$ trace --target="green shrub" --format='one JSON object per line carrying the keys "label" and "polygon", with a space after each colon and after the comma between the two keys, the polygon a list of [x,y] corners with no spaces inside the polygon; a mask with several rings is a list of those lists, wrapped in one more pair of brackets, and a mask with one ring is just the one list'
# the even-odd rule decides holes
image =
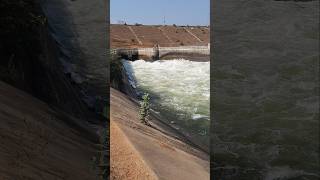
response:
{"label": "green shrub", "polygon": [[150,97],[148,93],[145,93],[142,97],[142,101],[140,103],[140,108],[139,113],[141,122],[147,125],[149,125],[149,118],[150,102]]}

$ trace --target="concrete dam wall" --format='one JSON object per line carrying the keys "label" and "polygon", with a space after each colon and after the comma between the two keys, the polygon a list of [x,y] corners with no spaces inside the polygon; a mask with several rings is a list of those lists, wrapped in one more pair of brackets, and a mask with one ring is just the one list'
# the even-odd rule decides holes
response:
{"label": "concrete dam wall", "polygon": [[129,49],[131,48],[121,48],[113,49],[111,50],[113,54],[116,54],[121,57],[126,59],[135,60],[141,58],[151,59],[155,60],[160,59],[164,59],[167,57],[173,57],[178,58],[182,56],[195,56],[193,55],[202,56],[209,56],[210,54],[210,44],[207,45],[209,46],[189,46],[169,47],[164,47],[144,48],[135,48]]}

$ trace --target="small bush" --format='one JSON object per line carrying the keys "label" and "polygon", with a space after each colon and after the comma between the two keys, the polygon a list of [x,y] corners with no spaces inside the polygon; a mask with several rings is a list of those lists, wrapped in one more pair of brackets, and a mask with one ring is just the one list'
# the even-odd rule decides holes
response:
{"label": "small bush", "polygon": [[142,101],[140,103],[140,111],[139,109],[140,120],[141,122],[147,125],[149,125],[149,118],[150,102],[150,97],[148,93],[145,93],[142,97]]}

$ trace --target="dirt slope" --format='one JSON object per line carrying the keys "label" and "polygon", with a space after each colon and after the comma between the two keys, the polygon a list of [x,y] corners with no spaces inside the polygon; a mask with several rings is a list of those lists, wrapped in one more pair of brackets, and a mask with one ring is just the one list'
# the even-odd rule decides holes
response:
{"label": "dirt slope", "polygon": [[58,110],[54,109],[41,101],[20,90],[19,90],[0,81],[0,176],[0,180],[18,180],[22,179],[43,180],[70,179],[85,180],[96,179],[92,159],[95,155],[96,150],[94,144],[98,142],[98,138],[95,134],[94,130],[90,129],[82,120],[76,119]]}
{"label": "dirt slope", "polygon": [[130,25],[126,25],[112,24],[110,27],[110,44],[111,48],[123,48],[146,47],[153,47],[156,43],[163,47],[180,46],[207,45],[210,41],[210,33],[208,27],[189,27],[167,26],[162,26],[142,25],[138,26]]}
{"label": "dirt slope", "polygon": [[[179,135],[169,128],[152,119],[151,123],[151,127],[143,125],[139,122],[137,105],[133,102],[129,100],[129,97],[111,88],[111,124],[115,123],[122,131],[125,137],[133,146],[140,156],[140,157],[153,172],[158,179],[173,180],[195,180],[193,179],[202,180],[209,179],[209,160],[208,155],[181,141]],[[116,150],[114,148],[124,149],[120,147],[125,143],[119,141],[118,143],[115,142],[111,143],[111,152]],[[123,160],[132,161],[128,153],[128,157],[122,155]],[[115,159],[119,159],[119,157],[111,154],[111,164]],[[112,168],[122,169],[121,164],[117,164],[120,166]],[[111,132],[115,130],[115,126],[111,126]],[[111,133],[111,140],[114,139],[114,134]],[[131,147],[124,146],[125,149],[130,149]],[[111,175],[116,174],[111,171]],[[145,172],[147,169],[143,169]],[[137,169],[138,171],[142,169]]]}

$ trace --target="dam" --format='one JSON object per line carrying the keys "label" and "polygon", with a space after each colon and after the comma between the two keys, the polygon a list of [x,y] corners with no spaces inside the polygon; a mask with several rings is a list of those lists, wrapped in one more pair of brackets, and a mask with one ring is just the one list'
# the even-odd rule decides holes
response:
{"label": "dam", "polygon": [[[209,65],[210,49],[208,27],[196,27],[149,25],[113,25],[110,28],[111,78],[111,94],[110,120],[123,129],[125,134],[142,156],[151,170],[150,174],[154,174],[165,179],[209,179],[209,126],[210,122],[209,111],[209,75],[210,69]],[[139,109],[141,96],[147,92],[150,96],[150,113],[148,117],[149,126],[142,124],[139,118]],[[117,156],[118,150],[113,148],[119,140],[112,142],[115,136],[115,128],[111,128],[111,165],[116,168],[118,162]],[[195,156],[190,160],[185,156],[178,158],[180,150],[185,154]],[[110,174],[117,175],[122,173],[113,168]],[[183,173],[176,174],[177,169]],[[161,162],[157,160],[161,155]],[[161,142],[159,149],[159,144],[154,142]],[[129,160],[132,157],[124,157]],[[165,137],[170,137],[170,141]]]}
{"label": "dam", "polygon": [[[132,60],[145,59],[151,60],[180,58],[197,57],[210,57],[210,34],[208,26],[189,26],[163,25],[165,26],[157,25],[133,25],[111,24],[110,29],[110,41],[111,53],[119,56],[124,59]],[[209,61],[209,58],[203,61]]]}
{"label": "dam", "polygon": [[152,114],[168,126],[177,131],[186,138],[194,145],[201,149],[205,152],[209,152],[209,126],[210,122],[209,107],[210,89],[209,85],[210,75],[210,50],[209,33],[205,27],[187,27],[165,26],[149,26],[141,25],[137,26],[129,25],[111,25],[111,54],[116,57],[116,61],[121,62],[122,76],[124,86],[123,91],[134,99],[139,100],[143,93],[149,93],[151,96],[151,106]]}
{"label": "dam", "polygon": [[147,59],[152,59],[154,60],[159,59],[163,59],[167,57],[171,57],[190,56],[209,56],[210,54],[210,44],[206,45],[208,46],[189,46],[167,47],[162,47],[156,46],[152,48],[120,48],[112,49],[111,52],[125,59],[136,60],[140,58]]}

